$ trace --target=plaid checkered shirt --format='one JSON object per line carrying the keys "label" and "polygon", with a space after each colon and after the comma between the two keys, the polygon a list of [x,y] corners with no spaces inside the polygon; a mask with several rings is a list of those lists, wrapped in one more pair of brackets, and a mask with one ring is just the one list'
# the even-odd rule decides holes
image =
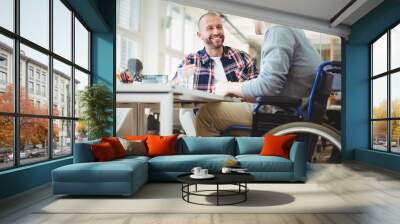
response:
{"label": "plaid checkered shirt", "polygon": [[[233,82],[241,82],[255,78],[256,78],[257,74],[256,66],[250,57],[246,52],[225,46],[223,48],[223,56],[221,57],[221,61],[228,81]],[[215,89],[215,75],[214,71],[215,63],[209,56],[204,47],[203,49],[191,54],[187,55],[179,67],[180,69],[183,65],[187,65],[194,64],[197,68],[194,77],[193,88],[199,90],[208,92],[213,93]]]}

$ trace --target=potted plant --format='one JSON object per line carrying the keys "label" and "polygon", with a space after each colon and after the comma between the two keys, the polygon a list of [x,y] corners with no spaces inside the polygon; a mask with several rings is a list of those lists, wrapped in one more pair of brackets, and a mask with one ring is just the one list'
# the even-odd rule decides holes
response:
{"label": "potted plant", "polygon": [[97,139],[103,137],[110,136],[110,133],[106,130],[109,130],[112,125],[112,120],[111,120],[113,113],[113,98],[112,93],[109,88],[104,85],[100,84],[96,84],[86,87],[81,93],[80,91],[79,105],[81,109],[81,119],[87,127],[88,131],[88,136],[89,140]]}

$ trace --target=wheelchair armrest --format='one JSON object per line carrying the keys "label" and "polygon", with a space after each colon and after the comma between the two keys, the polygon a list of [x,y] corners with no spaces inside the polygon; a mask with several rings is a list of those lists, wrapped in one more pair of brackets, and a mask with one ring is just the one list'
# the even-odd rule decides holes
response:
{"label": "wheelchair armrest", "polygon": [[288,107],[295,108],[301,106],[302,102],[302,99],[292,97],[280,96],[265,96],[261,97],[257,97],[256,101],[258,104],[265,105],[271,105],[283,107]]}

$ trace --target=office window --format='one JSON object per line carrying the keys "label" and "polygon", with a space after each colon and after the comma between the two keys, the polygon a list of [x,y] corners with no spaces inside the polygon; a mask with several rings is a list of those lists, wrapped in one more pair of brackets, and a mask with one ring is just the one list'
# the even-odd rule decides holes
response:
{"label": "office window", "polygon": [[[67,3],[62,0],[0,0],[0,26],[8,30],[0,29],[0,170],[8,169],[70,155],[73,151],[74,136],[76,128],[74,126],[79,117],[73,115],[75,96],[79,91],[72,92],[74,88],[69,88],[75,83],[86,86],[90,84],[90,32]],[[19,12],[14,14],[14,2],[20,3]],[[15,33],[13,21],[20,21],[15,29],[20,31],[19,35]],[[73,80],[75,72],[85,74],[84,79],[78,74],[77,79]],[[14,83],[15,76],[19,82],[19,88],[14,88]],[[19,51],[15,51],[14,43],[18,44]],[[14,51],[20,60],[15,61]],[[19,111],[13,111],[16,104]],[[72,27],[76,27],[74,37]],[[15,89],[19,90],[19,94],[14,93]],[[76,62],[71,56],[76,55]],[[14,133],[15,126],[19,131]],[[51,30],[49,24],[54,24]],[[18,74],[14,73],[17,67]],[[19,96],[16,100],[13,95]],[[21,18],[15,18],[18,14]],[[9,30],[15,34],[9,34]],[[49,43],[53,43],[52,49]],[[54,80],[51,86],[50,80]],[[53,31],[51,36],[49,31]],[[74,48],[72,43],[76,43]]]}
{"label": "office window", "polygon": [[[21,58],[20,63],[20,109],[21,113],[26,114],[33,114],[48,115],[48,100],[49,100],[46,96],[46,90],[42,88],[41,83],[43,83],[48,86],[48,84],[46,81],[46,77],[44,83],[42,80],[42,76],[45,77],[48,72],[48,66],[49,56],[23,44],[20,45],[21,53],[26,56]],[[27,61],[36,69],[36,85],[35,94],[29,94],[28,88],[25,83],[26,75],[24,71]],[[34,105],[30,105],[28,102],[29,99],[36,99],[39,97],[43,98],[47,103],[40,104],[40,106]]]}
{"label": "office window", "polygon": [[11,31],[14,31],[14,20],[13,22],[14,14],[14,0],[1,0],[0,7],[0,26]]}
{"label": "office window", "polygon": [[49,0],[34,0],[36,1],[28,0],[20,0],[20,32],[22,36],[39,45],[47,49],[49,48],[49,13],[45,12],[49,12]]}
{"label": "office window", "polygon": [[[13,59],[13,53],[14,47],[13,40],[5,36],[0,33],[0,112],[14,112],[14,84],[13,80],[14,72],[9,59]],[[3,11],[0,9],[0,13]]]}
{"label": "office window", "polygon": [[[55,59],[53,61],[53,89],[54,93],[53,110],[53,114],[56,115],[60,115],[64,117],[72,117],[72,108],[69,106],[72,105],[72,93],[71,89],[67,89],[64,87],[65,83],[70,83],[71,86],[72,84],[72,70],[71,66],[65,64]],[[69,107],[66,108],[65,114],[60,112],[61,111],[58,99],[60,93],[62,102],[64,101],[63,97],[66,96],[70,102],[68,103]]]}
{"label": "office window", "polygon": [[398,25],[390,31],[391,39],[390,37],[391,44],[390,42],[391,49],[390,53],[391,63],[391,69],[395,69],[400,67],[400,24]]}
{"label": "office window", "polygon": [[67,120],[55,119],[57,120],[53,120],[53,140],[52,138],[54,148],[53,152],[53,156],[54,158],[72,154],[72,122],[71,120]]}
{"label": "office window", "polygon": [[141,5],[141,0],[120,0],[116,3],[118,4],[117,9],[118,10],[117,17],[117,22],[118,26],[124,29],[129,30],[132,32],[139,32],[140,30]]}
{"label": "office window", "polygon": [[72,12],[59,0],[53,0],[53,32],[54,42],[53,51],[59,55],[71,61],[72,35],[72,25],[71,21],[72,17]]}
{"label": "office window", "polygon": [[75,18],[75,63],[87,70],[89,69],[89,32],[77,18]]}
{"label": "office window", "polygon": [[127,63],[130,58],[137,58],[143,62],[142,58],[143,59],[141,51],[144,40],[142,27],[144,20],[142,20],[142,0],[118,0],[117,3],[117,53],[116,57],[117,67],[117,72],[121,72],[127,69]]}
{"label": "office window", "polygon": [[370,44],[371,62],[370,87],[371,85],[371,113],[370,120],[371,128],[371,149],[395,153],[400,153],[400,92],[397,90],[400,83],[400,25],[397,25],[387,31]]}
{"label": "office window", "polygon": [[80,100],[80,96],[81,92],[85,89],[85,87],[89,86],[89,75],[79,70],[75,70],[75,84],[74,82],[75,88],[75,117],[79,117],[81,113],[81,109],[79,106]]}
{"label": "office window", "polygon": [[47,160],[49,158],[48,147],[49,147],[48,140],[48,125],[49,119],[28,117],[20,117],[20,127],[19,151],[20,161],[21,165]]}
{"label": "office window", "polygon": [[14,146],[13,137],[14,139],[14,134],[13,129],[14,131],[13,117],[11,116],[6,116],[0,115],[0,137],[1,135],[0,142],[0,170],[12,167],[14,164],[14,152],[13,150]]}

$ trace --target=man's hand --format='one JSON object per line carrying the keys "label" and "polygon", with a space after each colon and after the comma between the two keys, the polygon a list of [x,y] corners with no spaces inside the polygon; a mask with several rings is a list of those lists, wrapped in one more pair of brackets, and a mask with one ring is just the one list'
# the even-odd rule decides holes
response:
{"label": "man's hand", "polygon": [[229,90],[230,82],[225,82],[227,83],[219,83],[215,85],[215,89],[214,93],[218,95],[225,96],[229,95],[230,94]]}
{"label": "man's hand", "polygon": [[239,97],[243,97],[243,95],[241,92],[241,86],[243,82],[228,82],[224,83],[220,83],[216,84],[214,93],[218,95],[227,96],[227,95],[231,95]]}

